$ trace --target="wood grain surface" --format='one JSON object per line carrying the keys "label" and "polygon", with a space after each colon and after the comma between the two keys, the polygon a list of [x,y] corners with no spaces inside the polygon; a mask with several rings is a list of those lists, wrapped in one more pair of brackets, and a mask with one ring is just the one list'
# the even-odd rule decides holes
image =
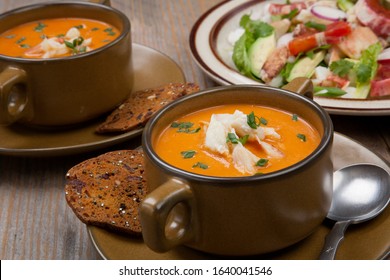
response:
{"label": "wood grain surface", "polygon": [[[64,196],[65,173],[75,164],[109,150],[138,147],[141,139],[137,138],[129,143],[119,145],[93,152],[85,153],[74,156],[48,157],[20,157],[0,155],[0,259],[98,259],[99,256],[89,239],[85,225],[80,222],[67,205]],[[182,69],[188,81],[196,82],[203,88],[218,86],[213,81],[204,75],[191,57],[188,41],[190,30],[197,19],[205,12],[221,1],[209,0],[111,0],[111,5],[125,13],[131,21],[133,42],[153,48],[171,57]],[[332,116],[335,130],[356,140],[383,157],[386,161],[390,161],[390,116],[376,117]],[[47,1],[31,0],[1,0],[0,5],[0,13],[29,4]],[[157,66],[151,71],[160,71]]]}

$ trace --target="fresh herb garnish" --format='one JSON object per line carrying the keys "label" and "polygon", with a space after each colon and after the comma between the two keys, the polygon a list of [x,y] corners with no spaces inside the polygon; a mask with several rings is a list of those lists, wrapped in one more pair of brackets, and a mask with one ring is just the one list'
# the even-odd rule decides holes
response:
{"label": "fresh herb garnish", "polygon": [[306,136],[303,134],[299,134],[298,132],[297,137],[304,142],[306,142]]}
{"label": "fresh herb garnish", "polygon": [[193,129],[189,129],[192,128],[194,124],[191,122],[173,122],[171,125],[172,128],[178,128],[177,132],[182,133],[186,133],[191,134],[199,132],[201,128],[200,127]]}
{"label": "fresh herb garnish", "polygon": [[265,118],[261,117],[259,119],[261,124],[266,126],[268,123],[268,122]]}
{"label": "fresh herb garnish", "polygon": [[187,128],[183,129],[178,129],[177,132],[182,133],[193,134],[199,132],[201,128],[199,127],[191,130]]}
{"label": "fresh herb garnish", "polygon": [[326,25],[317,23],[316,22],[308,21],[310,22],[306,22],[305,25],[306,27],[313,28],[319,31],[325,31],[326,27]]}
{"label": "fresh herb garnish", "polygon": [[47,25],[43,24],[44,23],[39,22],[35,28],[34,26],[34,31],[38,32],[42,32],[43,30]]}
{"label": "fresh herb garnish", "polygon": [[251,113],[247,115],[247,123],[251,128],[256,129],[262,124],[265,125],[267,125],[268,121],[262,117],[259,117],[255,115],[253,111]]}
{"label": "fresh herb garnish", "polygon": [[21,37],[20,39],[16,41],[16,44],[21,44],[22,42],[26,40],[26,37]]}
{"label": "fresh herb garnish", "polygon": [[30,48],[30,45],[26,44],[21,44],[20,47],[28,49],[26,48]]}
{"label": "fresh herb garnish", "polygon": [[256,166],[258,166],[263,167],[267,165],[269,160],[264,158],[261,158],[261,159],[257,161]]}
{"label": "fresh herb garnish", "polygon": [[294,121],[298,121],[298,115],[297,114],[293,114],[292,117],[293,122]]}
{"label": "fresh herb garnish", "polygon": [[172,128],[191,128],[193,125],[193,123],[191,122],[173,122],[171,125]]}
{"label": "fresh herb garnish", "polygon": [[290,20],[294,18],[299,12],[299,10],[297,9],[293,9],[292,11],[287,14],[282,16],[282,19],[288,19]]}
{"label": "fresh herb garnish", "polygon": [[208,169],[208,165],[205,164],[200,162],[198,162],[191,167],[195,168],[198,167],[202,169]]}
{"label": "fresh herb garnish", "polygon": [[239,141],[243,144],[241,145],[245,145],[249,137],[249,135],[244,135],[244,136],[239,138]]}
{"label": "fresh herb garnish", "polygon": [[340,59],[342,60],[335,61],[330,64],[330,70],[335,74],[341,77],[345,77],[354,66],[355,64],[352,62],[345,59]]}
{"label": "fresh herb garnish", "polygon": [[247,141],[249,137],[249,135],[246,135],[241,138],[237,138],[236,134],[234,133],[228,133],[226,140],[227,143],[230,142],[234,144],[238,144],[240,142],[244,146]]}
{"label": "fresh herb garnish", "polygon": [[105,32],[108,34],[106,35],[113,36],[116,34],[113,30],[113,28],[108,28],[104,29],[104,33]]}
{"label": "fresh herb garnish", "polygon": [[83,41],[84,41],[83,37],[79,37],[75,39],[74,38],[73,42],[65,41],[64,42],[67,47],[71,49],[73,54],[76,54],[86,52],[87,48],[84,46],[82,46]]}
{"label": "fresh herb garnish", "polygon": [[16,35],[12,34],[10,35],[4,36],[4,38],[8,39],[12,39],[16,37]]}
{"label": "fresh herb garnish", "polygon": [[95,27],[90,30],[92,31],[96,31],[100,29],[97,27]]}
{"label": "fresh herb garnish", "polygon": [[267,37],[271,35],[274,30],[272,26],[265,22],[258,20],[251,20],[249,15],[243,15],[240,21],[240,26],[245,29],[247,35],[249,33],[253,36],[252,39],[254,41],[258,38],[263,37]]}
{"label": "fresh herb garnish", "polygon": [[79,29],[83,29],[84,27],[81,23],[80,25],[74,26],[74,28]]}
{"label": "fresh herb garnish", "polygon": [[339,88],[335,87],[327,87],[315,86],[314,89],[314,94],[315,96],[334,97],[338,97],[346,94],[347,92]]}
{"label": "fresh herb garnish", "polygon": [[186,151],[182,151],[181,153],[182,157],[186,159],[194,157],[194,156],[196,153],[197,152],[193,150],[190,150]]}

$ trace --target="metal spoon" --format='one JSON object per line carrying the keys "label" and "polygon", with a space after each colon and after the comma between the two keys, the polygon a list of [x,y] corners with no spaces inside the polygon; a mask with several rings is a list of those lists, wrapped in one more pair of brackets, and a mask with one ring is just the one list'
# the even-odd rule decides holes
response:
{"label": "metal spoon", "polygon": [[387,171],[378,166],[369,164],[358,164],[345,167],[335,172],[333,182],[333,197],[330,209],[327,218],[336,221],[331,231],[325,239],[325,243],[319,258],[323,260],[331,260],[335,258],[336,252],[339,244],[343,239],[346,228],[351,224],[355,224],[363,222],[373,218],[383,211],[390,201],[390,176]]}

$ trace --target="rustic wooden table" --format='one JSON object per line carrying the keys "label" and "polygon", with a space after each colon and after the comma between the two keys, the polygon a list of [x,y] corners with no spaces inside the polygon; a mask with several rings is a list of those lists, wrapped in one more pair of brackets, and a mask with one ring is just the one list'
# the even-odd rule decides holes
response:
{"label": "rustic wooden table", "polygon": [[[85,225],[80,222],[67,205],[64,196],[65,175],[68,169],[82,161],[107,151],[123,148],[123,144],[96,151],[70,156],[46,157],[28,157],[0,155],[0,259],[98,259],[99,256],[89,239]],[[145,0],[111,0],[111,5],[125,13],[129,18],[132,24],[132,34],[133,42],[153,48],[169,56],[182,68],[187,81],[197,82],[202,88],[217,86],[214,82],[203,74],[191,57],[188,41],[190,30],[197,19],[206,11],[220,1],[216,0],[169,0],[165,1]],[[382,156],[385,160],[390,161],[390,116],[375,117],[343,116],[332,116],[335,130],[358,141],[371,150]],[[1,0],[0,5],[0,13],[28,4],[44,2],[40,0]],[[126,144],[126,148],[139,146],[139,137]]]}

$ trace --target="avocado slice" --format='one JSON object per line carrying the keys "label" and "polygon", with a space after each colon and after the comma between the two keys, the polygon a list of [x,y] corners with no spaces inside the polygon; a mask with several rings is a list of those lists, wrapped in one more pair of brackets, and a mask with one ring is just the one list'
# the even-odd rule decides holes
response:
{"label": "avocado slice", "polygon": [[252,74],[258,78],[260,78],[260,72],[263,66],[271,52],[276,48],[276,41],[275,32],[272,32],[270,36],[265,37],[261,37],[256,40],[250,47],[248,51],[248,55],[250,63],[250,66]]}
{"label": "avocado slice", "polygon": [[315,53],[312,58],[307,56],[302,58],[297,62],[294,65],[287,79],[288,82],[292,81],[295,78],[299,77],[303,77],[310,78],[314,72],[315,68],[325,57],[325,51],[320,51],[316,53]]}

